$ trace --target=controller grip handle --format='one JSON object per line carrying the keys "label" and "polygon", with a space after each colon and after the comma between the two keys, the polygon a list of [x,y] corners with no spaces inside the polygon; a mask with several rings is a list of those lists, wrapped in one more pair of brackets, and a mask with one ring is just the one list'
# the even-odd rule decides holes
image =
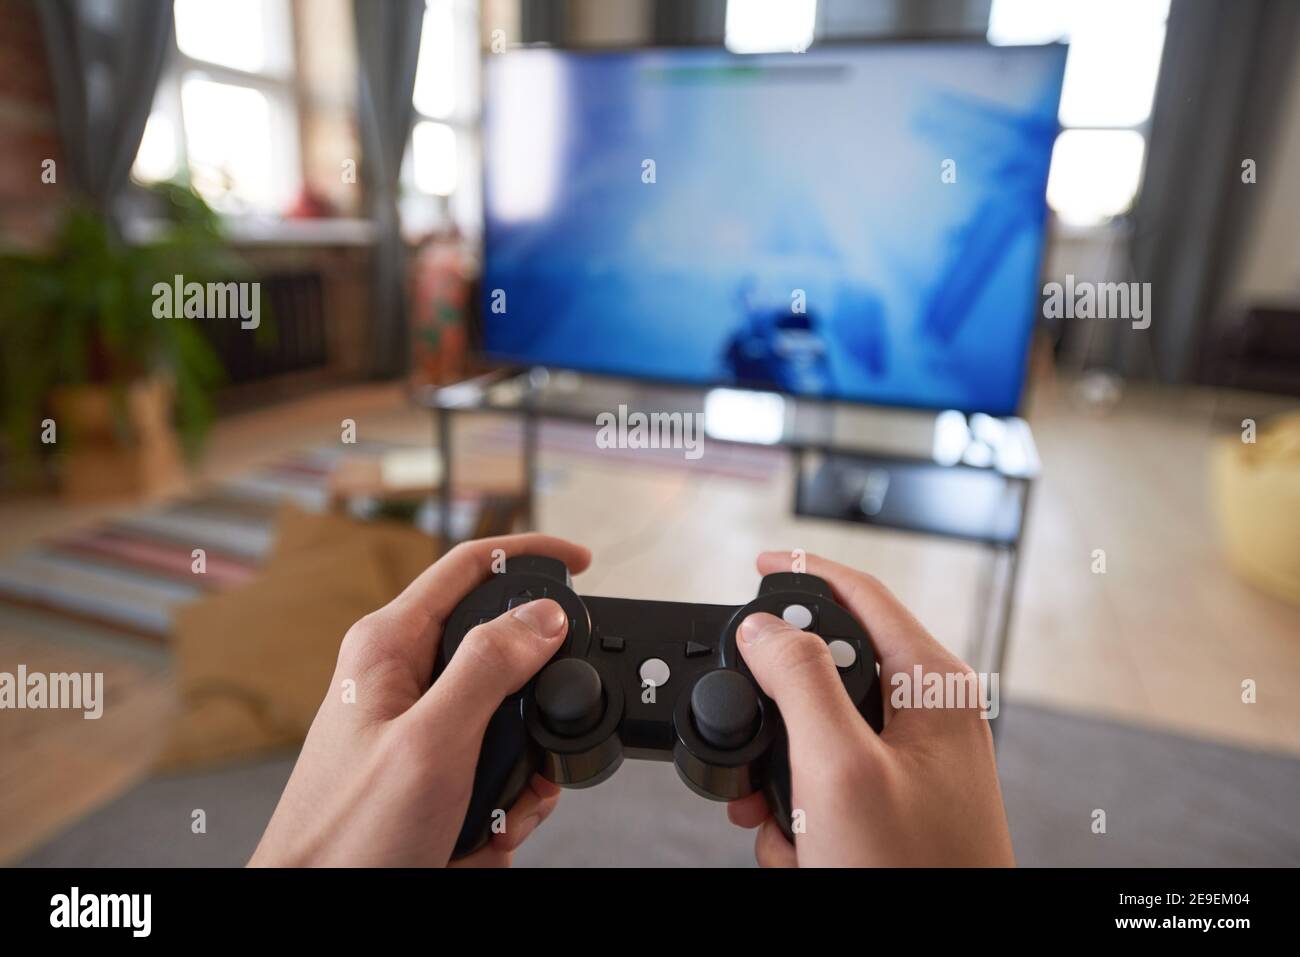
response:
{"label": "controller grip handle", "polygon": [[498,811],[508,811],[526,788],[538,764],[522,713],[522,703],[520,695],[513,695],[501,704],[490,720],[480,746],[472,791],[464,822],[452,855],[453,859],[461,858],[483,847],[491,837],[494,818]]}
{"label": "controller grip handle", "polygon": [[[794,842],[792,795],[792,775],[790,767],[788,734],[783,726],[775,739],[769,757],[763,788],[763,792],[776,823],[787,840]],[[883,702],[880,681],[874,682],[857,711],[878,735],[883,727]]]}
{"label": "controller grip handle", "polygon": [[788,740],[783,730],[773,742],[763,788],[763,792],[774,820],[787,840],[794,842],[792,796],[792,777],[790,768]]}

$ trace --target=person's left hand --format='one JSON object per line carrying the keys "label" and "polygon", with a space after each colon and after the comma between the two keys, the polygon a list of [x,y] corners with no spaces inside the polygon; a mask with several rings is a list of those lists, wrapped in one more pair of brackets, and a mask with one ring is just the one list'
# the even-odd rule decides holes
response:
{"label": "person's left hand", "polygon": [[[447,864],[464,820],[485,727],[502,701],[533,677],[561,645],[567,630],[567,616],[556,602],[543,598],[520,606],[470,631],[437,681],[429,685],[445,620],[465,595],[491,575],[493,556],[542,555],[562,560],[575,575],[591,563],[588,549],[538,533],[479,540],[458,545],[423,573],[392,602],[357,622],[344,637],[331,687],[314,720],[288,783],[250,865],[441,866]],[[560,788],[536,776],[507,815],[504,833],[494,834],[489,844],[456,864],[508,866],[514,850],[555,807]],[[348,679],[355,681],[351,697],[345,692]]]}

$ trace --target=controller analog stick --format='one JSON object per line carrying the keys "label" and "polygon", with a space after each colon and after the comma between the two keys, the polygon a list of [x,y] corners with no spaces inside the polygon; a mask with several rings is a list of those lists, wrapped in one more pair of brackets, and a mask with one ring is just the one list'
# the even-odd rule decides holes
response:
{"label": "controller analog stick", "polygon": [[695,685],[691,693],[691,709],[699,735],[709,744],[723,750],[734,750],[751,741],[758,729],[760,715],[758,698],[751,681],[737,671],[716,670],[703,676]]}
{"label": "controller analog stick", "polygon": [[566,658],[550,663],[539,677],[535,689],[535,698],[541,718],[546,727],[555,734],[572,737],[587,733],[599,723],[604,713],[602,682],[595,668],[582,658]]}

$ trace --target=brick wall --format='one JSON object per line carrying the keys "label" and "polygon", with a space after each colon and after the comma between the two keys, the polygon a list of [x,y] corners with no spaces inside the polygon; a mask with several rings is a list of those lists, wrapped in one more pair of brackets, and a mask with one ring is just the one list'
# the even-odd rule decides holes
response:
{"label": "brick wall", "polygon": [[[0,145],[0,246],[36,247],[42,244],[49,236],[55,224],[60,204],[65,195],[63,161],[54,107],[54,94],[47,66],[40,20],[33,0],[0,0]],[[42,162],[47,159],[55,160],[56,183],[42,183]]]}

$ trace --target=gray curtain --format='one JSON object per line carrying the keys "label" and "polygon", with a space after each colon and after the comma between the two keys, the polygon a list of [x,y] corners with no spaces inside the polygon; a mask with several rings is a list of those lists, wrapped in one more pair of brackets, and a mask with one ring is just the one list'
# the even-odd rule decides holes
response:
{"label": "gray curtain", "polygon": [[982,37],[986,34],[992,0],[819,0],[817,38],[846,40],[876,38]]}
{"label": "gray curtain", "polygon": [[537,43],[550,43],[562,46],[569,38],[569,9],[566,0],[521,0],[520,9],[520,41],[526,44]]}
{"label": "gray curtain", "polygon": [[1119,327],[1112,343],[1114,366],[1126,374],[1176,382],[1195,379],[1247,233],[1254,226],[1261,186],[1242,183],[1241,160],[1255,158],[1261,175],[1292,175],[1288,170],[1269,169],[1266,159],[1285,106],[1285,95],[1300,40],[1300,5],[1293,0],[1244,0],[1227,4],[1217,0],[1173,0],[1153,112],[1143,188],[1132,215],[1131,280],[1152,283],[1152,326],[1143,332]]}
{"label": "gray curtain", "polygon": [[373,271],[373,351],[369,368],[374,377],[396,376],[405,370],[409,353],[406,286],[407,256],[400,232],[398,205],[400,168],[414,118],[413,93],[425,4],[424,0],[354,0],[353,8],[359,59],[359,115],[364,156],[362,170],[370,216],[376,228]]}
{"label": "gray curtain", "polygon": [[158,82],[173,43],[173,0],[44,0],[36,4],[42,18],[47,54],[56,96],[57,116],[70,183],[117,227],[116,204],[127,182],[151,108]]}
{"label": "gray curtain", "polygon": [[[983,36],[986,31],[991,0],[818,0],[816,36],[818,40],[873,38],[903,36]],[[721,45],[724,41],[727,0],[651,0],[648,31],[642,42],[669,45]],[[585,46],[593,42],[580,34],[583,8],[599,5],[603,8],[623,6],[631,17],[639,16],[641,4],[626,0],[522,0],[521,36],[524,43],[546,42],[562,46]]]}
{"label": "gray curtain", "polygon": [[723,44],[725,36],[726,0],[657,0],[653,4],[652,18],[653,42],[666,45]]}

